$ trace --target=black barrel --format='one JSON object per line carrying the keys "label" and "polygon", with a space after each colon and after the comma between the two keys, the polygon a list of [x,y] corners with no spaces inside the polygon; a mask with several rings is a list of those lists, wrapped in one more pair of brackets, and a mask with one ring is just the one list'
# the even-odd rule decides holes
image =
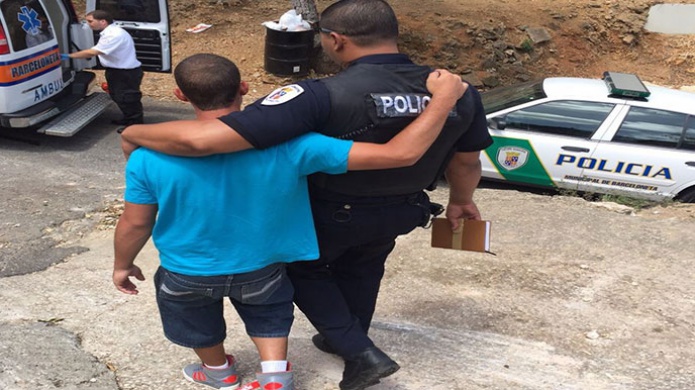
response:
{"label": "black barrel", "polygon": [[303,76],[308,74],[311,54],[313,50],[314,30],[298,31],[282,31],[276,30],[266,27],[265,52],[264,66],[266,71],[276,75],[285,76]]}

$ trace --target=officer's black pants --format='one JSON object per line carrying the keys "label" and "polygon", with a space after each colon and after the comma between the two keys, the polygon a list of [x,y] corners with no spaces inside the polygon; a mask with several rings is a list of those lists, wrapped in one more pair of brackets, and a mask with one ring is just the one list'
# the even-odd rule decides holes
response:
{"label": "officer's black pants", "polygon": [[105,77],[107,81],[110,95],[112,99],[123,113],[123,120],[130,121],[141,121],[143,117],[143,107],[141,101],[142,95],[140,88],[143,76],[143,70],[139,67],[134,69],[125,69],[105,68]]}
{"label": "officer's black pants", "polygon": [[405,234],[426,223],[429,217],[418,204],[429,205],[427,194],[422,193],[407,197],[370,198],[366,201],[329,201],[312,198],[312,207],[319,243],[321,256],[319,260],[295,262],[289,265],[288,272],[295,289],[295,303],[331,346],[344,358],[348,358],[374,345],[367,335],[375,308],[386,259],[395,246],[395,240],[398,235]]}

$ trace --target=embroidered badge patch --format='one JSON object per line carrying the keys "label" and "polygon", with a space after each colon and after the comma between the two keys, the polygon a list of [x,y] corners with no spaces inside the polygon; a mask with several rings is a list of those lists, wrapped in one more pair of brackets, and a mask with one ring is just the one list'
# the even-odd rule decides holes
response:
{"label": "embroidered badge patch", "polygon": [[294,84],[292,85],[284,86],[273,91],[263,100],[261,104],[266,106],[277,105],[284,103],[291,100],[295,98],[304,92],[304,89],[298,85]]}

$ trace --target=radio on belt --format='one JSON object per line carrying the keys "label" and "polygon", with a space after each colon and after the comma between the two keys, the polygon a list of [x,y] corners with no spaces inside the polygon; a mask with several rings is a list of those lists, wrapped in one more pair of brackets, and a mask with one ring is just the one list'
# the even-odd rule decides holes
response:
{"label": "radio on belt", "polygon": [[604,72],[603,79],[607,86],[609,91],[609,96],[614,97],[627,97],[647,100],[645,99],[650,96],[650,92],[637,75],[624,73],[610,72]]}

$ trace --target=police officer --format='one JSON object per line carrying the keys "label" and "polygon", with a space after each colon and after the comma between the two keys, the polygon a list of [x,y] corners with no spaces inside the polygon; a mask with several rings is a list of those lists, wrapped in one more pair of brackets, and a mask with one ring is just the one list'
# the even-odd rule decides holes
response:
{"label": "police officer", "polygon": [[95,47],[66,55],[71,58],[80,58],[84,59],[98,56],[100,63],[105,69],[105,77],[108,84],[110,96],[122,112],[123,117],[111,122],[120,125],[143,124],[143,107],[141,102],[142,94],[140,90],[143,74],[141,63],[137,58],[133,39],[129,33],[122,28],[113,24],[113,19],[106,11],[96,10],[86,14],[85,18],[90,28],[95,31],[100,31],[100,38]]}
{"label": "police officer", "polygon": [[[378,383],[379,379],[395,373],[400,367],[374,344],[367,334],[375,307],[386,258],[394,247],[396,237],[428,223],[435,205],[431,204],[423,189],[432,187],[445,168],[450,188],[450,198],[446,214],[454,226],[458,218],[477,219],[482,218],[472,198],[480,177],[480,151],[491,144],[480,96],[474,88],[469,87],[434,144],[419,162],[408,168],[349,173],[337,176],[315,175],[311,180],[312,210],[319,240],[321,259],[294,265],[289,270],[295,289],[295,302],[320,333],[311,339],[319,350],[341,356],[346,361],[340,390],[359,390]],[[181,121],[165,124],[127,127],[123,135],[126,150],[139,145],[174,154],[195,155],[229,152],[251,147],[265,148],[309,131],[317,131],[340,138],[380,143],[389,139],[417,116],[427,104],[425,81],[430,68],[414,64],[397,49],[398,25],[393,9],[384,0],[341,0],[326,8],[320,18],[321,43],[327,55],[347,68],[334,77],[303,81],[280,88],[241,112],[206,122]]]}

